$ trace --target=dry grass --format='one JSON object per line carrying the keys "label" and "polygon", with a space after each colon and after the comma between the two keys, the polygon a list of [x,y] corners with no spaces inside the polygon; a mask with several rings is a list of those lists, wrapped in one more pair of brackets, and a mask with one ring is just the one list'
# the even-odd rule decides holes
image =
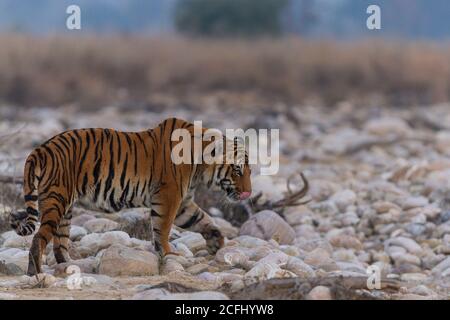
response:
{"label": "dry grass", "polygon": [[311,99],[318,99],[325,104],[333,104],[345,99],[357,100],[377,97],[380,103],[399,105],[424,104],[450,100],[450,47],[424,43],[363,42],[343,43],[312,41],[302,41],[298,39],[267,39],[251,41],[235,40],[211,41],[173,38],[152,38],[117,36],[113,37],[72,36],[34,37],[13,34],[0,36],[0,101],[19,105],[58,105],[77,102],[83,106],[142,104],[168,102],[163,97],[173,97],[177,101],[188,102],[196,96],[213,96],[225,99],[224,104],[268,104],[278,101],[289,103],[301,103]]}

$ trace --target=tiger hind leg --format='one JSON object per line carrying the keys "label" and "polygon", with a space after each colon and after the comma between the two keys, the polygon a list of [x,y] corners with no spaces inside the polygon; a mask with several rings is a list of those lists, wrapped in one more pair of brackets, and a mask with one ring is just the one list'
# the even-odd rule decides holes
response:
{"label": "tiger hind leg", "polygon": [[68,252],[69,244],[71,221],[72,216],[71,209],[69,209],[60,222],[57,230],[54,236],[53,241],[53,250],[55,258],[58,263],[62,263],[70,261],[70,256]]}
{"label": "tiger hind leg", "polygon": [[42,256],[48,244],[56,233],[65,209],[61,203],[53,198],[47,198],[39,202],[39,207],[41,214],[41,223],[38,232],[34,235],[29,253],[29,261],[27,275],[35,275],[42,272]]}

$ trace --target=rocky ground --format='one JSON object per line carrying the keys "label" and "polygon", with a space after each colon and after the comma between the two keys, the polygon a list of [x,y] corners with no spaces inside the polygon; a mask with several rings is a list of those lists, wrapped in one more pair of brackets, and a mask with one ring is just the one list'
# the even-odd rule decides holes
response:
{"label": "rocky ground", "polygon": [[[180,256],[167,256],[162,264],[153,250],[151,235],[142,226],[148,225],[148,212],[136,209],[108,215],[76,208],[72,224],[70,253],[73,261],[64,265],[56,265],[50,245],[46,256],[45,275],[30,278],[24,275],[31,237],[22,238],[5,229],[0,238],[0,299],[225,299],[232,298],[357,299],[450,299],[450,153],[450,105],[402,109],[357,107],[344,103],[335,108],[273,106],[270,110],[224,109],[211,100],[209,109],[181,108],[154,110],[118,110],[113,107],[86,113],[70,107],[54,110],[45,108],[20,110],[7,107],[0,108],[0,175],[21,175],[23,160],[32,147],[66,128],[101,127],[135,130],[151,127],[167,116],[176,116],[190,120],[204,120],[205,125],[221,128],[280,128],[280,173],[275,176],[253,176],[254,192],[262,191],[264,195],[261,200],[276,201],[285,195],[287,177],[301,170],[310,181],[309,204],[285,209],[282,216],[270,210],[256,212],[242,225],[233,225],[224,219],[223,210],[212,202],[207,208],[227,236],[226,246],[213,257],[206,252],[204,239],[197,233],[173,229],[171,243]],[[12,207],[21,204],[19,187],[3,183],[0,192],[0,213],[4,219]],[[366,278],[369,265],[380,271],[382,279],[380,291],[367,288]]]}

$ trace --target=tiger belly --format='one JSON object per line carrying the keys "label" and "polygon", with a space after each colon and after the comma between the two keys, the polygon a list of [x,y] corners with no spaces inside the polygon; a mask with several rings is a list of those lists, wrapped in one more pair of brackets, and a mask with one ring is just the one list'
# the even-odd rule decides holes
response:
{"label": "tiger belly", "polygon": [[99,194],[96,198],[95,193],[91,192],[84,195],[78,196],[77,203],[81,206],[87,209],[109,213],[117,212],[123,209],[127,208],[150,207],[151,203],[151,197],[148,193],[144,194],[139,194],[135,192],[130,192],[126,190],[121,190],[115,189],[104,194]]}

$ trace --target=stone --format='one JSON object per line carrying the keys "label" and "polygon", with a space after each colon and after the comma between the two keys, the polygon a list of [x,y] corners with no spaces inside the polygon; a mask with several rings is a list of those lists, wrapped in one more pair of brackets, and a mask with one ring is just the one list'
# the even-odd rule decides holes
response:
{"label": "stone", "polygon": [[259,238],[251,236],[243,235],[242,235],[238,237],[229,242],[230,243],[226,245],[231,245],[236,244],[246,248],[257,248],[263,246],[267,246],[268,242]]}
{"label": "stone", "polygon": [[116,222],[109,219],[103,218],[94,218],[96,219],[91,219],[84,223],[83,227],[90,233],[102,233],[110,231],[117,230],[119,227],[119,223]]}
{"label": "stone", "polygon": [[185,257],[193,257],[194,255],[190,249],[182,242],[177,242],[175,245],[175,247],[177,251],[177,253],[179,253]]}
{"label": "stone", "polygon": [[408,282],[422,282],[426,280],[427,279],[427,275],[422,273],[403,273],[405,274],[401,274],[400,277],[401,281]]}
{"label": "stone", "polygon": [[72,225],[70,229],[70,240],[73,241],[78,241],[82,239],[88,233],[86,229],[80,226],[74,225]]}
{"label": "stone", "polygon": [[135,294],[132,298],[132,300],[230,300],[224,293],[213,291],[203,291],[188,293],[171,293],[164,289],[158,289],[151,289]]}
{"label": "stone", "polygon": [[364,126],[364,130],[371,134],[379,136],[397,136],[401,137],[406,136],[411,133],[411,129],[407,122],[401,118],[389,117],[383,117],[381,118],[373,119],[368,121]]}
{"label": "stone", "polygon": [[307,206],[303,205],[302,206],[296,207],[295,210],[291,210],[285,213],[286,221],[289,225],[294,226],[304,223],[307,218],[312,216],[314,214]]}
{"label": "stone", "polygon": [[399,206],[391,202],[385,201],[377,201],[372,205],[375,210],[380,214],[386,213],[392,210],[400,211],[401,209]]}
{"label": "stone", "polygon": [[1,236],[5,239],[3,243],[3,247],[10,248],[18,248],[27,249],[31,246],[32,238],[33,240],[33,235],[23,237],[15,233],[15,231],[12,231],[5,233]]}
{"label": "stone", "polygon": [[153,253],[126,247],[122,245],[116,244],[112,245],[104,251],[100,259],[99,268],[98,266],[99,273],[111,276],[144,276],[155,275],[159,273],[159,258]]}
{"label": "stone", "polygon": [[256,279],[259,281],[273,278],[296,277],[296,274],[290,271],[281,269],[277,264],[273,263],[257,262],[255,266],[246,273],[244,277],[247,279]]}
{"label": "stone", "polygon": [[71,220],[71,225],[74,226],[81,226],[81,227],[88,221],[94,219],[96,219],[95,216],[88,214],[84,213],[73,217]]}
{"label": "stone", "polygon": [[433,274],[438,274],[436,275],[442,274],[445,270],[450,268],[450,256],[444,260],[442,261],[433,268],[432,271]]}
{"label": "stone", "polygon": [[0,300],[14,300],[18,299],[18,296],[14,294],[2,292],[0,292]]}
{"label": "stone", "polygon": [[396,265],[406,264],[410,264],[418,266],[422,265],[421,264],[421,259],[418,257],[412,254],[406,253],[396,252],[398,253],[393,253],[390,255],[393,260],[394,260]]}
{"label": "stone", "polygon": [[297,276],[306,278],[307,277],[315,277],[315,273],[313,269],[307,264],[300,259],[295,257],[289,257],[284,268],[287,270],[292,272],[297,275]]}
{"label": "stone", "polygon": [[233,246],[227,246],[223,248],[222,248],[216,253],[215,260],[220,263],[225,264],[232,266],[247,266],[249,261],[249,258],[247,252],[242,248],[237,247]]}
{"label": "stone", "polygon": [[17,265],[13,263],[5,263],[1,261],[0,262],[0,275],[15,276],[24,274],[24,271]]}
{"label": "stone", "polygon": [[341,212],[345,211],[346,210],[348,206],[355,204],[357,197],[355,193],[351,190],[347,189],[345,190],[339,191],[333,195],[330,199],[330,202],[334,203]]}
{"label": "stone", "polygon": [[92,253],[96,253],[100,250],[108,247],[114,244],[120,244],[126,246],[131,246],[132,242],[128,234],[122,231],[110,231],[103,233],[92,233],[85,236],[79,241],[79,245],[88,249]]}
{"label": "stone", "polygon": [[194,275],[199,274],[206,271],[210,267],[209,265],[204,263],[199,263],[201,264],[197,264],[190,266],[192,267],[187,268],[186,271],[187,272]]}
{"label": "stone", "polygon": [[173,259],[169,256],[165,257],[165,258],[161,267],[161,273],[162,275],[166,275],[171,273],[173,272],[177,272],[184,271],[184,268],[177,260]]}
{"label": "stone", "polygon": [[392,238],[385,241],[385,247],[392,246],[398,246],[402,247],[408,251],[409,252],[415,255],[420,256],[423,254],[423,250],[421,246],[414,240],[409,238],[403,237],[395,237],[397,238]]}
{"label": "stone", "polygon": [[194,253],[199,250],[202,249],[206,248],[206,241],[201,234],[193,232],[188,231],[184,231],[178,239],[173,240],[172,242],[175,246],[179,243],[183,243],[192,253]]}
{"label": "stone", "polygon": [[247,235],[255,237],[266,240],[272,239],[276,240],[279,244],[292,244],[295,238],[295,232],[289,224],[285,221],[276,213],[272,211],[268,210],[264,210],[254,215],[241,226],[239,233],[239,235]]}
{"label": "stone", "polygon": [[306,300],[332,300],[331,290],[328,287],[324,286],[315,286],[308,294],[307,293]]}
{"label": "stone", "polygon": [[353,236],[348,235],[344,234],[339,234],[329,238],[329,241],[332,246],[337,247],[345,248],[347,249],[362,250],[363,246],[360,240]]}
{"label": "stone", "polygon": [[403,210],[408,210],[420,207],[425,207],[429,202],[427,198],[420,196],[418,197],[408,197],[404,199],[399,200],[399,206],[400,204]]}
{"label": "stone", "polygon": [[77,260],[72,260],[69,262],[62,263],[58,264],[55,265],[54,270],[54,276],[65,277],[69,275],[67,272],[69,266],[74,266],[78,267],[81,273],[86,273],[90,274],[92,273],[96,273],[100,259],[95,257],[90,257],[86,258]]}
{"label": "stone", "polygon": [[26,272],[28,268],[28,255],[29,257],[28,251],[23,250],[16,248],[7,248],[7,249],[0,252],[0,261],[3,261],[5,265],[11,264],[8,268],[10,271],[14,270],[18,271],[17,267],[21,269],[23,273],[27,273]]}
{"label": "stone", "polygon": [[214,223],[215,223],[221,232],[223,236],[229,239],[236,238],[239,232],[238,228],[237,228],[233,226],[227,221],[222,218],[218,217],[213,217]]}

